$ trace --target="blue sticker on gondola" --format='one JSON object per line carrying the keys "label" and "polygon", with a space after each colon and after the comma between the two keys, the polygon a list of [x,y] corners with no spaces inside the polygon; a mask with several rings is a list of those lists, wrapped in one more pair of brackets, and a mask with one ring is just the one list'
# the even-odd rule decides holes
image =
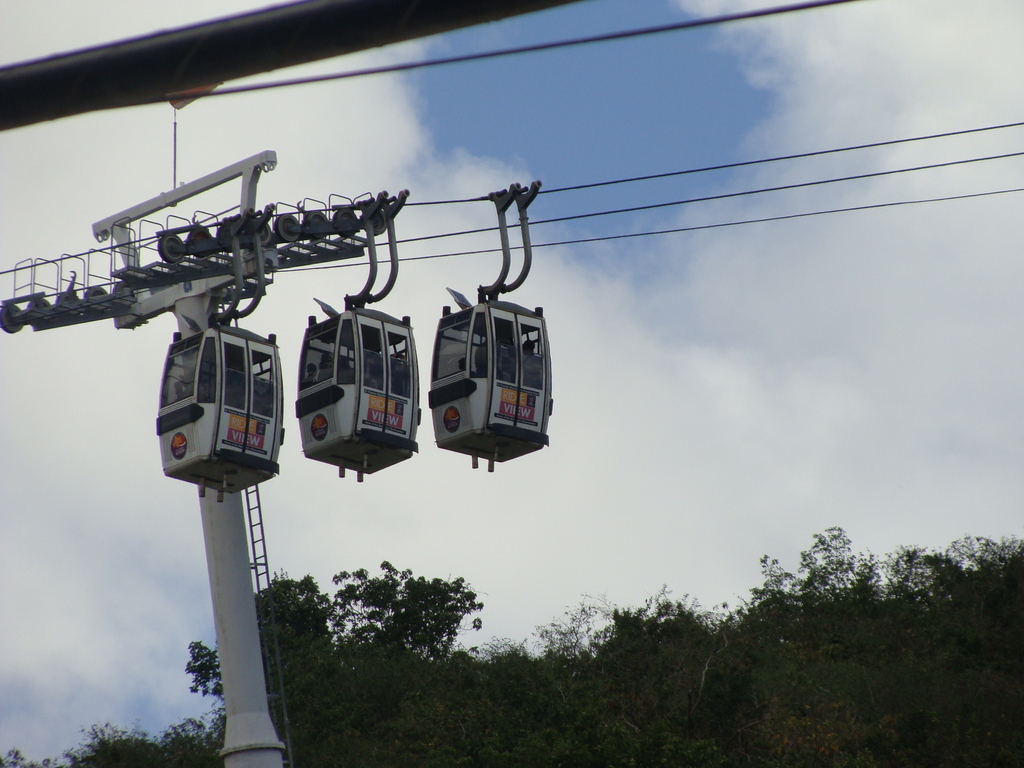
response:
{"label": "blue sticker on gondola", "polygon": [[458,409],[453,406],[449,406],[445,411],[443,415],[443,422],[446,430],[451,433],[458,431],[461,420],[461,415]]}
{"label": "blue sticker on gondola", "polygon": [[317,413],[311,421],[310,427],[311,433],[313,438],[318,441],[322,441],[326,437],[328,429],[328,422],[326,418],[323,414]]}
{"label": "blue sticker on gondola", "polygon": [[171,441],[170,448],[172,456],[177,460],[181,460],[187,453],[188,444],[186,436],[182,432],[177,432],[172,436]]}

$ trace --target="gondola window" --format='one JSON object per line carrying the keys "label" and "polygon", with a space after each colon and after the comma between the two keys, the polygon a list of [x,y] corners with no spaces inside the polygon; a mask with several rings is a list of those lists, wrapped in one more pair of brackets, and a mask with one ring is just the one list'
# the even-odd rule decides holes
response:
{"label": "gondola window", "polygon": [[274,416],[274,396],[273,359],[271,355],[254,349],[252,353],[252,385],[253,389],[252,398],[252,412],[261,416],[270,417]]}
{"label": "gondola window", "polygon": [[328,379],[332,376],[335,356],[335,335],[337,327],[337,321],[332,321],[324,324],[315,336],[310,337],[307,341],[303,356],[303,373],[299,389],[305,389]]}
{"label": "gondola window", "polygon": [[199,349],[199,337],[195,337],[184,344],[183,348],[169,357],[166,366],[163,386],[161,394],[161,407],[173,404],[192,396]]}
{"label": "gondola window", "polygon": [[361,335],[363,346],[363,383],[365,387],[380,391],[384,390],[384,365],[381,332],[378,328],[362,325],[361,330]]}
{"label": "gondola window", "polygon": [[515,384],[516,380],[516,347],[514,322],[507,319],[495,317],[494,322],[496,349],[496,378],[501,381]]}
{"label": "gondola window", "polygon": [[355,383],[355,367],[356,355],[353,328],[353,322],[349,319],[345,319],[342,324],[339,340],[337,371],[337,384],[346,385]]}
{"label": "gondola window", "polygon": [[522,387],[534,389],[542,389],[544,384],[544,374],[542,340],[540,328],[523,323],[520,327],[521,332],[522,366]]}
{"label": "gondola window", "polygon": [[214,403],[216,399],[216,357],[217,353],[216,340],[212,338],[206,338],[199,364],[199,373],[197,385],[197,403]]}
{"label": "gondola window", "polygon": [[450,315],[442,319],[436,346],[433,370],[433,380],[440,380],[466,369],[466,358],[471,309],[462,312]]}
{"label": "gondola window", "polygon": [[246,407],[246,385],[247,373],[245,361],[245,347],[225,342],[224,347],[224,363],[225,367],[224,386],[224,406],[244,411]]}
{"label": "gondola window", "polygon": [[399,333],[387,332],[391,371],[390,388],[391,393],[400,397],[409,398],[411,391],[411,378],[409,357],[408,340],[406,336]]}
{"label": "gondola window", "polygon": [[486,378],[488,371],[487,344],[487,323],[485,314],[481,312],[475,315],[471,340],[471,357],[472,363],[470,375],[473,378]]}

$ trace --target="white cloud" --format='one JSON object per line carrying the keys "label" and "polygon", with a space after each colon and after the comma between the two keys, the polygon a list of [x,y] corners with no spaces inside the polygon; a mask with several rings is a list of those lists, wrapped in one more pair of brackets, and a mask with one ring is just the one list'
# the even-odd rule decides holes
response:
{"label": "white cloud", "polygon": [[[890,547],[902,539],[937,545],[963,532],[994,535],[1019,532],[1013,514],[1019,500],[1020,357],[1013,352],[1021,317],[1015,298],[1022,278],[1009,225],[1020,199],[1009,197],[838,216],[792,223],[755,226],[693,238],[686,248],[691,257],[687,295],[704,342],[760,353],[762,374],[787,376],[837,363],[839,392],[846,392],[842,432],[833,432],[834,454],[817,471],[820,489],[811,502],[835,510],[861,546]],[[1018,120],[1009,94],[1024,67],[1016,37],[1024,23],[1018,4],[994,2],[971,5],[900,0],[887,3],[862,3],[731,27],[726,40],[739,53],[752,81],[772,89],[778,99],[772,117],[751,133],[750,153],[768,155]],[[839,189],[815,188],[778,203],[772,198],[723,206],[707,218],[754,217],[831,207],[1019,187],[1020,161],[1012,160],[862,182]],[[773,165],[747,179],[752,187],[1011,151],[1019,148],[1019,129],[941,142],[929,142],[802,164],[785,176]],[[737,3],[700,3],[703,13],[736,9]],[[654,306],[658,312],[679,300],[670,287]]]}

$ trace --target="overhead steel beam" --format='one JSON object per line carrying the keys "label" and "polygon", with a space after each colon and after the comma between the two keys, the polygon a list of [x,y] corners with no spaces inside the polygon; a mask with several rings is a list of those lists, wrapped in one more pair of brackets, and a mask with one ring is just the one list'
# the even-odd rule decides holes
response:
{"label": "overhead steel beam", "polygon": [[350,53],[579,1],[575,0],[309,0],[0,68],[0,131],[92,111],[159,102],[172,94],[255,74]]}

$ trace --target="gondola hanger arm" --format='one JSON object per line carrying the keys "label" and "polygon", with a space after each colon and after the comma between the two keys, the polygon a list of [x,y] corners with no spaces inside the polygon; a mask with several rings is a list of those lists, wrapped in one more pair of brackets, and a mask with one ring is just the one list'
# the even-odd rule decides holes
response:
{"label": "gondola hanger arm", "polygon": [[502,292],[510,292],[519,288],[528,276],[532,266],[532,245],[529,230],[529,222],[526,210],[536,197],[541,187],[541,181],[535,180],[528,189],[521,188],[515,198],[520,218],[520,226],[523,249],[523,265],[519,275],[512,283],[506,286]]}
{"label": "gondola hanger arm", "polygon": [[388,279],[384,287],[377,293],[367,298],[367,303],[375,303],[386,297],[392,290],[397,280],[399,268],[399,262],[396,233],[395,234],[394,218],[403,207],[409,195],[409,190],[402,190],[381,209],[384,217],[388,238],[390,265],[390,271]]}
{"label": "gondola hanger arm", "polygon": [[[363,307],[368,303],[377,302],[388,295],[396,282],[398,274],[398,252],[394,224],[394,218],[404,206],[409,194],[409,190],[402,190],[393,198],[384,190],[374,199],[357,203],[361,211],[361,224],[366,233],[366,240],[369,269],[367,281],[360,293],[345,296],[346,310]],[[389,252],[391,271],[384,287],[376,295],[372,292],[378,273],[378,265],[375,236],[386,231],[388,235]]]}
{"label": "gondola hanger arm", "polygon": [[403,208],[410,194],[409,189],[402,189],[395,197],[390,199],[387,207],[386,214],[388,218],[393,220]]}
{"label": "gondola hanger arm", "polygon": [[[250,208],[224,222],[225,235],[230,238],[235,278],[235,282],[228,307],[223,311],[215,315],[212,320],[220,325],[249,316],[255,311],[266,292],[266,278],[261,231],[270,219],[275,209],[274,204],[268,204],[261,213]],[[252,243],[253,264],[257,283],[254,294],[245,308],[239,309],[245,278],[245,257],[240,248],[239,237],[242,233],[247,235]]]}
{"label": "gondola hanger arm", "polygon": [[[377,275],[377,261],[375,240],[378,215],[384,216],[389,195],[386,191],[382,191],[372,200],[362,201],[357,204],[361,212],[360,218],[362,226],[366,233],[366,241],[369,266],[367,280],[363,287],[357,294],[345,296],[346,310],[363,307],[371,297],[373,288]],[[386,222],[382,230],[386,229]]]}
{"label": "gondola hanger arm", "polygon": [[[497,299],[500,294],[509,292],[520,287],[528,275],[532,264],[532,249],[530,240],[526,210],[536,197],[541,187],[540,180],[532,182],[528,189],[517,183],[511,184],[508,189],[490,193],[487,198],[495,204],[498,220],[502,254],[502,268],[496,281],[489,286],[479,286],[477,299],[481,302]],[[517,203],[520,219],[520,226],[523,239],[524,261],[519,276],[510,284],[506,283],[511,264],[511,248],[509,242],[506,212],[513,202]]]}

